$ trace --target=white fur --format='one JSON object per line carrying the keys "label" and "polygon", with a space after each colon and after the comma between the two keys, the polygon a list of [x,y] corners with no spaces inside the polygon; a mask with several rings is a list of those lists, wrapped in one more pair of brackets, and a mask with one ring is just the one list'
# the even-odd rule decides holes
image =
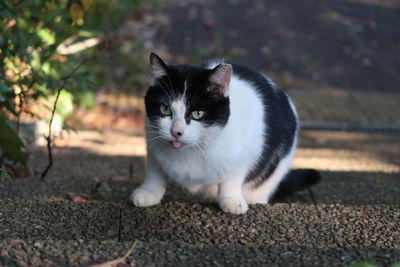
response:
{"label": "white fur", "polygon": [[[294,144],[289,154],[282,160],[273,174],[266,182],[254,190],[251,185],[243,183],[247,175],[255,166],[262,152],[264,141],[264,110],[261,98],[248,82],[233,75],[230,82],[229,92],[231,113],[228,122],[225,127],[203,127],[199,122],[192,120],[188,126],[185,121],[184,116],[185,112],[184,97],[172,103],[171,109],[174,116],[161,118],[154,126],[148,119],[146,124],[148,151],[148,167],[147,176],[142,186],[133,193],[131,199],[136,206],[147,206],[159,203],[165,190],[167,177],[196,193],[203,192],[210,199],[217,200],[222,210],[237,214],[246,213],[249,204],[260,203],[267,203],[270,197],[288,170],[293,157],[296,145]],[[170,132],[172,128],[181,130],[183,134],[179,141],[186,144],[182,147],[175,150],[168,141],[174,141],[175,139]],[[161,129],[159,134],[155,133],[157,128]],[[252,129],[247,132],[243,129]],[[153,193],[153,197],[149,196]]]}
{"label": "white fur", "polygon": [[281,161],[278,165],[273,174],[260,186],[254,188],[252,183],[248,183],[244,185],[243,190],[243,194],[248,204],[254,204],[258,203],[263,204],[269,203],[268,202],[273,195],[277,188],[279,184],[285,176],[289,170],[294,157],[297,144],[297,137],[290,151]]}
{"label": "white fur", "polygon": [[[248,204],[255,204],[257,203],[264,204],[268,203],[271,198],[276,190],[279,184],[285,176],[289,170],[293,160],[297,146],[298,139],[297,135],[299,131],[296,131],[295,139],[291,148],[289,152],[281,161],[278,165],[273,174],[260,186],[254,187],[252,183],[248,183],[243,186],[243,194]],[[295,115],[298,121],[298,114],[296,109],[293,103],[289,97],[288,97],[291,108]],[[269,81],[275,86],[277,86],[268,78]]]}
{"label": "white fur", "polygon": [[165,192],[166,186],[166,181],[163,172],[159,169],[158,165],[154,160],[154,158],[150,155],[148,155],[148,165],[146,169],[146,178],[143,184],[137,189],[133,192],[131,196],[131,200],[135,206],[144,207],[155,205],[159,203]]}

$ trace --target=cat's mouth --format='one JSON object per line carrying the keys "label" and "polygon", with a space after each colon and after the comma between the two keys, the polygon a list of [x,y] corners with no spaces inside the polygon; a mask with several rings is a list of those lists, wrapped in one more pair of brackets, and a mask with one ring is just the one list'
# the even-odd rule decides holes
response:
{"label": "cat's mouth", "polygon": [[171,144],[173,148],[178,149],[180,148],[185,144],[179,141],[175,140],[174,141],[170,141]]}

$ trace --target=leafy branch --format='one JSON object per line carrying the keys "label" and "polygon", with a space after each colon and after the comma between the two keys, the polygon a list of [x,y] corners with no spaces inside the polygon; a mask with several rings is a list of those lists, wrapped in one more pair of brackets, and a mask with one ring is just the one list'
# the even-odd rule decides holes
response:
{"label": "leafy branch", "polygon": [[[44,134],[30,128],[30,119],[51,119],[51,123],[56,124],[58,114],[62,124],[72,110],[72,104],[87,108],[93,107],[93,81],[103,85],[113,83],[113,79],[119,79],[120,75],[108,69],[116,64],[121,65],[132,74],[140,70],[141,54],[136,52],[136,45],[132,45],[131,32],[125,34],[125,30],[117,30],[127,20],[125,14],[131,14],[138,11],[141,1],[123,0],[118,1],[98,0],[65,0],[53,1],[31,0],[27,1],[3,0],[0,5],[0,167],[7,163],[11,165],[26,164],[28,157],[26,147],[32,137],[36,142],[37,134],[44,135],[51,146],[55,128],[50,126]],[[112,54],[100,56],[99,60],[108,64],[85,63],[90,60],[93,53],[93,47],[104,44],[104,40],[111,40],[114,47],[119,47]],[[125,87],[141,83],[140,75],[126,75],[130,77],[125,83]],[[47,107],[48,101],[54,101],[58,109],[48,111],[41,108]],[[51,153],[49,159],[50,164],[42,174],[43,180],[51,166],[53,161]],[[73,95],[64,90],[65,86],[74,91]],[[137,48],[142,49],[141,42],[137,41]],[[132,57],[135,51],[134,60],[127,60],[127,56]],[[64,78],[63,74],[67,74],[72,73]],[[26,115],[32,115],[29,120]],[[107,13],[107,17],[100,15]]]}

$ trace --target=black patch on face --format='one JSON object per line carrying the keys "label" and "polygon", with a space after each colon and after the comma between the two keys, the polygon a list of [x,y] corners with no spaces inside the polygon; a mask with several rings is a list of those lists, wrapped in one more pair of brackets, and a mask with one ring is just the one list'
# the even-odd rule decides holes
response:
{"label": "black patch on face", "polygon": [[149,88],[145,97],[145,106],[147,115],[150,120],[155,120],[164,116],[159,109],[162,104],[168,106],[174,101],[183,96],[185,87],[185,80],[187,89],[185,93],[186,105],[186,109],[185,120],[189,125],[192,119],[191,114],[194,111],[202,111],[206,113],[198,121],[202,123],[206,126],[225,126],[230,116],[229,101],[229,97],[213,94],[207,91],[209,84],[208,78],[213,72],[208,69],[199,67],[184,65],[175,65],[173,66],[168,66],[167,75],[158,79],[156,84]]}

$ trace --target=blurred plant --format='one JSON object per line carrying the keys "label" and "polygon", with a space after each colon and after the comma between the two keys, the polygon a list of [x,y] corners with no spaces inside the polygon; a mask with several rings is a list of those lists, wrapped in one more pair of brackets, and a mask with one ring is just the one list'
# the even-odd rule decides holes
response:
{"label": "blurred plant", "polygon": [[9,178],[15,178],[14,174],[4,169],[0,168],[0,178],[4,178],[2,177]]}
{"label": "blurred plant", "polygon": [[[0,154],[0,167],[4,157],[20,163],[25,164],[27,159],[23,142],[18,135],[21,116],[28,116],[50,120],[51,106],[61,82],[85,57],[89,57],[95,53],[94,47],[108,40],[113,40],[112,31],[127,18],[127,14],[135,15],[143,1],[139,0],[5,0],[0,2]],[[72,101],[86,107],[92,107],[94,102],[92,91],[99,88],[106,83],[104,74],[105,70],[98,61],[81,67],[68,82],[64,91],[60,96],[60,101],[55,113],[64,120],[72,111]],[[114,52],[97,59],[101,61],[113,57]],[[36,109],[31,109],[31,105],[36,105]],[[120,61],[124,58],[119,55]]]}

